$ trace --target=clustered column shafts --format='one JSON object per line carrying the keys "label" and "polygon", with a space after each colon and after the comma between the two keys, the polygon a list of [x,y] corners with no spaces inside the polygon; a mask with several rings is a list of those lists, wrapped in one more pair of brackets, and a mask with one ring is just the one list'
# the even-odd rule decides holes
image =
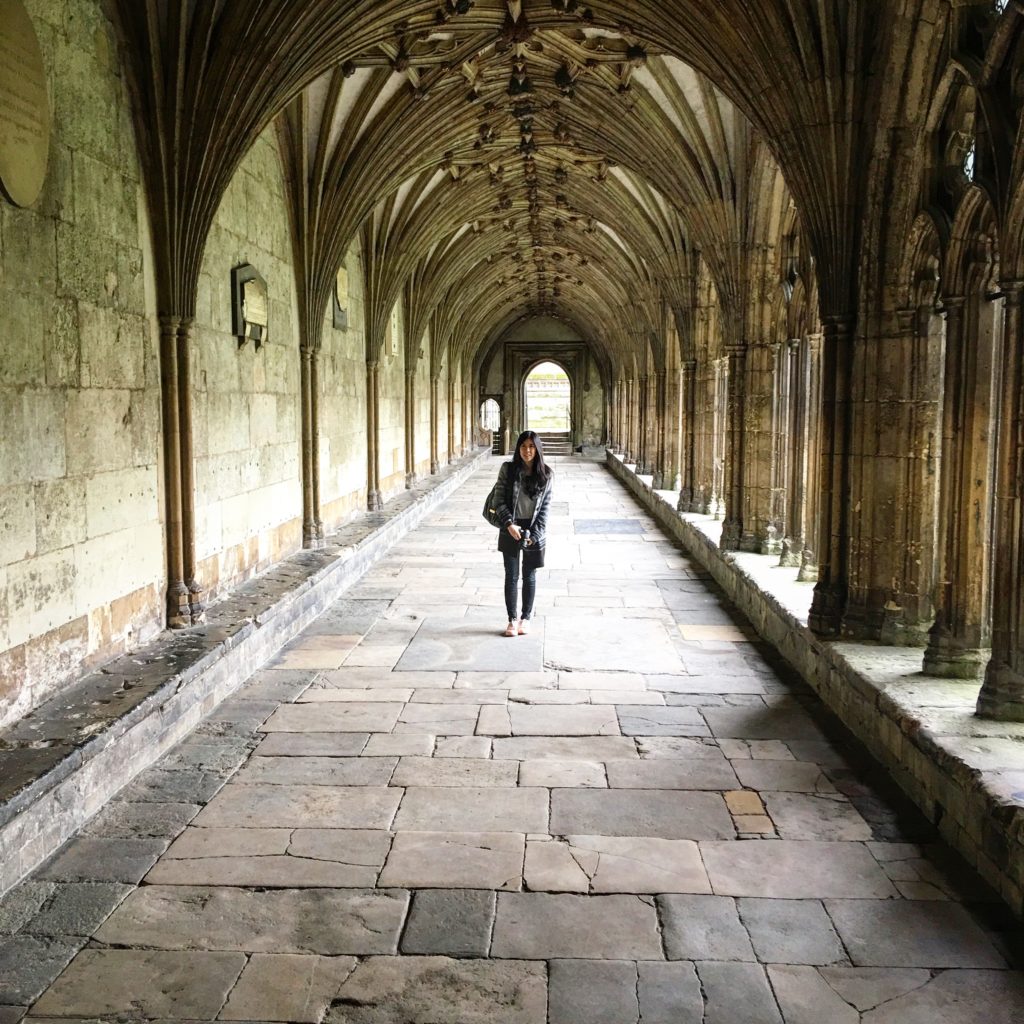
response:
{"label": "clustered column shafts", "polygon": [[738,550],[743,532],[744,473],[746,440],[745,431],[746,409],[746,347],[742,342],[727,345],[728,361],[728,383],[726,445],[724,461],[724,478],[725,516],[720,543],[721,550]]}
{"label": "clustered column shafts", "polygon": [[677,507],[680,512],[697,512],[696,503],[695,460],[697,435],[695,419],[696,359],[683,361],[680,371],[680,393],[681,447],[680,494]]}
{"label": "clustered column shafts", "polygon": [[838,637],[841,633],[847,598],[849,551],[850,483],[850,445],[852,430],[852,412],[851,403],[854,314],[824,317],[823,334],[821,422],[822,451],[820,461],[818,523],[818,577],[808,621],[811,629],[822,637]]}
{"label": "clustered column shafts", "polygon": [[415,461],[415,386],[416,370],[415,366],[406,366],[405,373],[404,408],[405,418],[405,461],[406,465],[405,484],[406,489],[412,488],[416,482]]}
{"label": "clustered column shafts", "polygon": [[366,361],[367,425],[367,507],[369,511],[379,511],[383,506],[380,488],[379,463],[379,361],[374,358]]}
{"label": "clustered column shafts", "polygon": [[924,671],[935,676],[976,679],[984,669],[990,641],[988,614],[990,512],[991,498],[986,474],[977,472],[989,459],[989,436],[992,414],[992,379],[995,363],[991,340],[979,337],[978,316],[971,315],[973,304],[958,296],[944,299],[946,318],[945,381],[942,422],[943,465],[940,484],[939,529],[940,539],[936,616],[924,657]]}
{"label": "clustered column shafts", "polygon": [[780,551],[780,566],[800,566],[804,542],[804,499],[806,475],[806,434],[808,389],[806,347],[798,337],[789,340],[784,350],[789,380],[786,403],[786,416],[788,447],[787,462],[789,483],[786,490],[785,534]]}
{"label": "clustered column shafts", "polygon": [[439,376],[432,373],[430,379],[430,471],[433,476],[440,472],[439,447]]}
{"label": "clustered column shafts", "polygon": [[1024,281],[1016,280],[1002,283],[1004,301],[1001,364],[1000,416],[996,456],[994,565],[993,584],[992,651],[977,704],[977,713],[989,718],[1010,721],[1024,721],[1024,595],[1021,590],[1024,576],[1024,408]]}
{"label": "clustered column shafts", "polygon": [[182,628],[191,625],[191,614],[185,568],[185,548],[187,541],[183,528],[182,489],[182,476],[181,469],[183,458],[180,416],[179,342],[178,336],[181,317],[162,316],[160,320],[161,383],[163,434],[167,546],[167,623],[170,628]]}

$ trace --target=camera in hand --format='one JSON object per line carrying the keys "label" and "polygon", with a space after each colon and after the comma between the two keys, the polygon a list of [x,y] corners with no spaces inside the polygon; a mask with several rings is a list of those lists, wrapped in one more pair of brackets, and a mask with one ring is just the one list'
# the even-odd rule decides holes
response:
{"label": "camera in hand", "polygon": [[519,543],[520,549],[525,551],[531,545],[531,533],[529,529],[523,529]]}

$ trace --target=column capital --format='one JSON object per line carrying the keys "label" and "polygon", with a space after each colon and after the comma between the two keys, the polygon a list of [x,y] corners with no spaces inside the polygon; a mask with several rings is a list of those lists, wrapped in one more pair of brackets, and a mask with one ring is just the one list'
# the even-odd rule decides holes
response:
{"label": "column capital", "polygon": [[366,359],[366,366],[368,371],[375,372],[379,369],[379,360],[374,358],[375,359]]}

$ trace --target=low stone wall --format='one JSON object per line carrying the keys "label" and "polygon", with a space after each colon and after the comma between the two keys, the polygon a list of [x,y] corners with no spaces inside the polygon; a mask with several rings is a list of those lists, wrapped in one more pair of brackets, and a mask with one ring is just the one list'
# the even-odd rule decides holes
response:
{"label": "low stone wall", "polygon": [[210,608],[205,626],[164,634],[147,647],[109,663],[0,733],[0,896],[50,856],[138,774],[189,733],[240,684],[322,613],[334,600],[491,457],[487,450],[475,452],[396,498],[383,512],[361,516],[329,539],[326,548],[296,554],[238,588],[230,597]]}
{"label": "low stone wall", "polygon": [[778,566],[778,557],[720,550],[717,541],[722,525],[709,516],[677,512],[668,492],[654,491],[651,477],[640,476],[615,453],[608,451],[606,465],[651,512],[659,523],[708,571],[763,638],[771,643],[888,771],[943,836],[1007,902],[1017,917],[1024,917],[1024,724],[984,721],[973,714],[979,684],[928,677],[921,672],[921,651],[902,647],[820,640],[807,628],[806,615],[814,585],[795,583],[795,571]]}

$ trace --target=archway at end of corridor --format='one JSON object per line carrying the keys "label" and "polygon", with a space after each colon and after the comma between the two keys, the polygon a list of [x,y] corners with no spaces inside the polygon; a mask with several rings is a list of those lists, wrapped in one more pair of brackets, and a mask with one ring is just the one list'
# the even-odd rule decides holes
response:
{"label": "archway at end of corridor", "polygon": [[524,400],[526,428],[535,431],[542,437],[547,454],[569,454],[571,450],[572,425],[572,387],[569,375],[561,365],[549,360],[536,364],[526,376],[524,383]]}

